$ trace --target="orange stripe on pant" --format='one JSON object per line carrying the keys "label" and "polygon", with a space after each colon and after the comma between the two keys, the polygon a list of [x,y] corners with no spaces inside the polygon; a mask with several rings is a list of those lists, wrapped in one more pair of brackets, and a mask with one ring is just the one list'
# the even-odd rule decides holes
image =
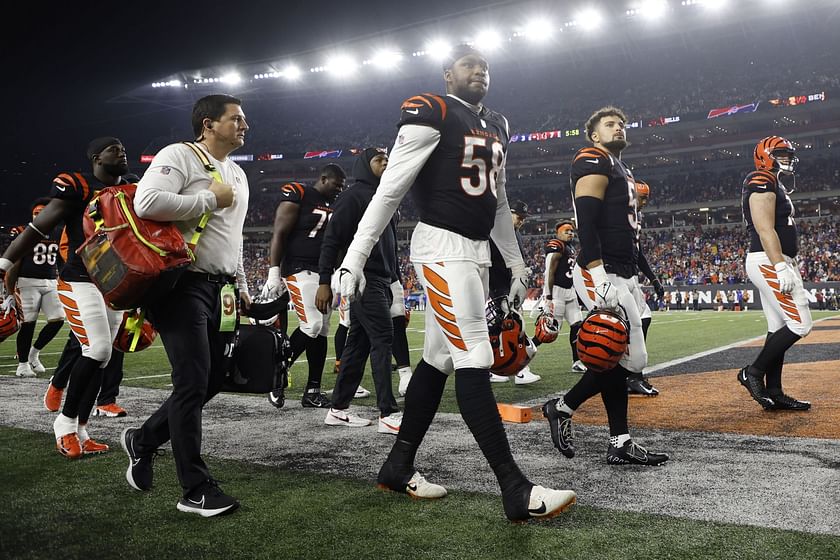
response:
{"label": "orange stripe on pant", "polygon": [[448,283],[439,275],[425,265],[423,265],[423,274],[427,284],[427,297],[435,319],[443,331],[443,333],[453,346],[463,351],[467,350],[459,328],[455,322],[455,315],[451,312],[452,304]]}
{"label": "orange stripe on pant", "polygon": [[595,302],[595,288],[594,283],[592,279],[591,273],[586,269],[581,267],[581,272],[587,292],[591,301]]}
{"label": "orange stripe on pant", "polygon": [[300,290],[296,284],[297,280],[295,276],[290,276],[286,278],[286,282],[295,311],[300,321],[306,323],[306,315],[301,293]]}
{"label": "orange stripe on pant", "polygon": [[759,268],[771,289],[782,310],[790,319],[800,323],[802,322],[801,317],[792,298],[792,294],[783,294],[780,290],[777,273],[774,268],[766,265],[760,265]]}
{"label": "orange stripe on pant", "polygon": [[79,343],[89,347],[89,340],[81,318],[77,303],[71,296],[60,292],[66,292],[72,295],[72,288],[69,284],[58,278],[57,287],[59,292],[58,296],[64,310],[66,318]]}

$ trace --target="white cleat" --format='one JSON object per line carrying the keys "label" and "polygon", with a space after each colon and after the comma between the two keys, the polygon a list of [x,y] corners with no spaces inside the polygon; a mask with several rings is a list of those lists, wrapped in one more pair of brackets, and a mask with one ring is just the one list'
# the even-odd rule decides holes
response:
{"label": "white cleat", "polygon": [[532,488],[528,508],[528,513],[531,518],[544,519],[550,519],[562,513],[567,510],[576,503],[576,493],[571,490],[555,490],[537,485]]}
{"label": "white cleat", "polygon": [[324,423],[330,426],[361,427],[369,426],[372,422],[370,420],[349,414],[344,410],[330,408],[327,413]]}
{"label": "white cleat", "polygon": [[366,389],[361,386],[359,386],[356,390],[353,398],[365,398],[370,396],[370,391]]}
{"label": "white cleat", "polygon": [[16,372],[16,377],[27,378],[33,378],[38,375],[33,371],[28,362],[23,362],[18,364]]}
{"label": "white cleat", "polygon": [[529,366],[525,366],[520,372],[516,374],[514,381],[516,385],[525,385],[533,383],[539,381],[542,377],[533,373],[532,373]]}
{"label": "white cleat", "polygon": [[505,376],[497,375],[493,373],[489,373],[491,383],[501,383],[509,381],[510,377],[509,376]]}
{"label": "white cleat", "polygon": [[587,367],[585,366],[581,360],[577,360],[572,364],[571,371],[579,373],[584,373],[587,371]]}
{"label": "white cleat", "polygon": [[390,434],[394,435],[398,434],[401,426],[402,417],[402,413],[394,412],[387,416],[379,418],[377,431],[379,433]]}
{"label": "white cleat", "polygon": [[447,493],[446,489],[442,486],[428,482],[419,472],[415,472],[409,481],[406,486],[406,493],[413,498],[426,499],[437,499],[445,497]]}
{"label": "white cleat", "polygon": [[33,371],[37,374],[45,373],[46,369],[42,363],[37,355],[35,356],[30,356],[28,362],[29,365]]}

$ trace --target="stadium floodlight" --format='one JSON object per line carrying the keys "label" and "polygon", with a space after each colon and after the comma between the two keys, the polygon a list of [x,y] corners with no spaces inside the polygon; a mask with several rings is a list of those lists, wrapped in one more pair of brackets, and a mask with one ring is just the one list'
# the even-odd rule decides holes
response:
{"label": "stadium floodlight", "polygon": [[380,69],[390,69],[395,67],[399,64],[403,57],[402,53],[393,49],[384,49],[374,53],[369,63]]}
{"label": "stadium floodlight", "polygon": [[603,17],[599,11],[593,7],[590,7],[578,12],[574,19],[575,25],[585,31],[593,31],[599,28],[603,22]]}
{"label": "stadium floodlight", "polygon": [[241,81],[241,77],[238,73],[234,72],[229,73],[225,74],[219,79],[222,83],[231,84],[236,84]]}
{"label": "stadium floodlight", "polygon": [[289,65],[284,68],[282,72],[282,76],[289,80],[295,81],[295,80],[299,79],[302,73],[298,67],[293,65]]}
{"label": "stadium floodlight", "polygon": [[353,58],[348,55],[337,55],[328,59],[324,67],[325,70],[339,77],[348,77],[358,68],[358,63]]}
{"label": "stadium floodlight", "polygon": [[450,53],[452,48],[450,44],[442,40],[437,39],[429,42],[424,49],[426,54],[432,58],[438,60],[442,60]]}
{"label": "stadium floodlight", "polygon": [[651,20],[657,20],[662,18],[666,14],[668,7],[667,1],[663,0],[645,0],[640,3],[638,10],[641,16],[646,19]]}
{"label": "stadium floodlight", "polygon": [[490,29],[486,29],[477,34],[474,39],[474,43],[477,49],[489,52],[501,47],[502,38],[497,31]]}
{"label": "stadium floodlight", "polygon": [[528,40],[535,42],[544,42],[551,38],[553,33],[553,26],[550,20],[544,17],[535,17],[526,23],[521,34],[525,36]]}
{"label": "stadium floodlight", "polygon": [[719,11],[726,7],[728,0],[704,0],[702,3],[703,7],[711,11]]}

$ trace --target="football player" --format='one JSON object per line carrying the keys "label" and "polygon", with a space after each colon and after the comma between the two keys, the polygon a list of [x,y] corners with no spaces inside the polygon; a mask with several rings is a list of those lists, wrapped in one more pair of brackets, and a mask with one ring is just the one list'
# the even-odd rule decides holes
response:
{"label": "football player", "polygon": [[[627,378],[627,390],[630,395],[647,396],[653,397],[658,395],[659,391],[648,382],[641,372],[631,372]],[[660,300],[664,295],[664,288],[658,278],[654,273],[639,244],[638,262],[640,271],[649,279],[656,295]],[[650,194],[650,187],[646,182],[636,179],[636,191],[640,210],[647,204]],[[652,313],[649,305],[643,301],[640,310],[643,334],[646,342],[648,330],[652,320]],[[641,230],[642,219],[640,212],[639,225]]]}
{"label": "football player", "polygon": [[[320,391],[328,344],[327,338],[331,313],[330,309],[323,313],[315,306],[315,296],[319,285],[318,263],[323,236],[332,211],[330,206],[345,184],[346,174],[340,166],[331,163],[323,167],[319,178],[314,185],[306,186],[299,183],[291,183],[281,186],[281,200],[277,207],[270,249],[270,268],[261,296],[264,300],[275,299],[288,290],[300,324],[291,335],[290,340],[294,361],[305,351],[309,368],[307,384],[301,402],[304,407],[324,408],[330,406],[330,399]],[[285,401],[285,387],[280,387],[269,393],[269,401],[276,407],[281,408]]]}
{"label": "football player", "polygon": [[491,79],[486,57],[469,46],[459,45],[442,64],[447,95],[423,94],[410,97],[402,103],[398,134],[382,181],[365,213],[340,268],[343,295],[354,299],[363,288],[363,268],[370,252],[410,188],[420,216],[411,240],[411,259],[428,299],[423,357],[417,365],[406,392],[403,421],[395,443],[378,474],[378,486],[420,498],[442,498],[447,489],[426,480],[414,466],[416,452],[437,411],[448,376],[454,373],[456,396],[460,412],[500,483],[505,514],[511,520],[552,517],[569,508],[576,500],[574,491],[549,489],[531,483],[520,470],[512,454],[487,375],[495,357],[484,312],[488,294],[489,238],[493,238],[512,274],[509,300],[523,302],[526,293],[525,266],[513,230],[505,189],[504,163],[509,136],[508,119],[482,105]]}
{"label": "football player", "polygon": [[92,165],[92,172],[71,172],[58,174],[53,180],[50,201],[8,248],[0,260],[0,276],[4,276],[13,263],[28,253],[63,221],[68,243],[67,259],[60,272],[57,284],[58,295],[71,328],[82,347],[82,355],[73,366],[63,408],[53,424],[57,450],[64,456],[73,459],[86,454],[107,452],[108,446],[91,440],[86,428],[102,379],[102,369],[109,361],[112,351],[112,343],[122,319],[123,311],[114,311],[107,306],[100,292],[91,280],[85,267],[76,251],[85,240],[82,224],[82,217],[88,203],[99,190],[108,186],[127,183],[123,177],[128,171],[126,152],[120,140],[113,137],[102,137],[91,141],[87,150],[87,156]]}
{"label": "football player", "polygon": [[[53,339],[64,324],[64,312],[58,298],[57,285],[57,264],[60,236],[60,227],[50,232],[49,236],[38,241],[31,253],[19,261],[6,275],[6,288],[11,293],[17,286],[20,296],[24,319],[16,340],[17,353],[19,361],[16,372],[18,377],[33,377],[46,371],[39,358],[40,351]],[[33,221],[49,202],[50,198],[39,198],[32,205],[31,214]],[[43,311],[47,321],[33,346],[32,342],[38,316]],[[11,230],[14,236],[21,234],[28,226],[19,226]]]}
{"label": "football player", "polygon": [[571,458],[575,454],[571,417],[583,402],[600,393],[608,415],[610,435],[607,451],[607,463],[615,465],[635,464],[656,465],[668,461],[668,454],[650,452],[634,442],[629,435],[627,416],[628,398],[625,379],[631,372],[641,372],[646,365],[647,355],[639,310],[644,301],[637,279],[638,269],[638,210],[635,182],[630,171],[621,160],[621,153],[627,145],[625,130],[626,117],[622,111],[614,107],[604,107],[593,114],[586,123],[586,136],[594,145],[578,150],[571,167],[571,182],[573,203],[580,242],[580,251],[572,274],[575,290],[588,309],[607,308],[623,314],[630,327],[629,349],[613,369],[597,373],[590,370],[562,397],[550,400],[543,407],[543,414],[548,418],[553,443],[564,456]]}
{"label": "football player", "polygon": [[562,220],[555,225],[555,239],[551,239],[545,246],[545,268],[543,290],[542,296],[547,303],[548,308],[558,322],[558,331],[564,319],[570,324],[569,340],[571,348],[573,363],[570,370],[583,374],[586,370],[586,366],[579,360],[576,345],[578,332],[583,319],[578,300],[572,281],[572,270],[575,260],[575,253],[571,246],[575,236],[575,227],[573,222],[569,220]]}
{"label": "football player", "polygon": [[746,271],[751,282],[758,288],[769,330],[764,345],[754,362],[738,372],[738,380],[765,410],[810,410],[811,402],[799,400],[785,394],[782,388],[782,371],[786,352],[795,342],[811,333],[812,321],[809,306],[796,258],[798,250],[798,234],[794,218],[794,208],[789,194],[795,186],[795,173],[798,160],[791,142],[779,136],[771,136],[760,140],[754,151],[755,171],[750,172],[744,180],[742,188],[742,210],[750,240],[746,263]]}

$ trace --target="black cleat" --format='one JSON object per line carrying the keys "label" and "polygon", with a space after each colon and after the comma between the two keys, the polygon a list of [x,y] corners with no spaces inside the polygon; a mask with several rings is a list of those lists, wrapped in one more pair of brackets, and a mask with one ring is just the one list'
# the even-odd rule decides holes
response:
{"label": "black cleat", "polygon": [[645,379],[641,373],[631,373],[626,380],[627,391],[630,396],[637,396],[654,397],[658,395],[659,391],[655,388]]}
{"label": "black cleat", "polygon": [[210,517],[232,513],[238,509],[240,504],[237,499],[227,495],[219,487],[217,481],[211,479],[196,490],[181,499],[176,506],[179,511],[198,514],[203,517]]}
{"label": "black cleat", "polygon": [[785,394],[781,391],[777,392],[773,391],[768,393],[774,403],[770,410],[782,410],[805,411],[810,410],[812,404],[808,401],[802,401]]}
{"label": "black cleat", "polygon": [[749,365],[740,370],[737,377],[739,382],[747,389],[753,399],[761,405],[766,410],[770,410],[774,408],[775,404],[765,387],[763,378],[752,375],[748,373]]}
{"label": "black cleat", "polygon": [[162,451],[158,450],[148,454],[140,454],[136,450],[134,441],[138,428],[126,428],[122,431],[120,442],[124,450],[129,457],[130,461],[126,473],[126,479],[131,487],[139,491],[148,491],[152,489],[153,485],[153,464],[156,456],[162,454]]}
{"label": "black cleat", "polygon": [[641,446],[629,439],[622,447],[616,447],[610,444],[608,448],[607,457],[608,464],[617,465],[634,465],[657,466],[666,462],[669,458],[668,454],[650,452]]}
{"label": "black cleat", "polygon": [[302,407],[319,408],[330,408],[332,404],[330,399],[327,397],[317,389],[309,389],[303,396],[301,401]]}
{"label": "black cleat", "polygon": [[575,454],[573,428],[571,415],[557,410],[556,405],[559,399],[551,399],[543,405],[542,409],[543,415],[547,418],[549,425],[553,444],[566,458],[573,458]]}
{"label": "black cleat", "polygon": [[282,387],[275,389],[268,394],[268,399],[271,404],[276,408],[283,408],[285,401],[285,389]]}

